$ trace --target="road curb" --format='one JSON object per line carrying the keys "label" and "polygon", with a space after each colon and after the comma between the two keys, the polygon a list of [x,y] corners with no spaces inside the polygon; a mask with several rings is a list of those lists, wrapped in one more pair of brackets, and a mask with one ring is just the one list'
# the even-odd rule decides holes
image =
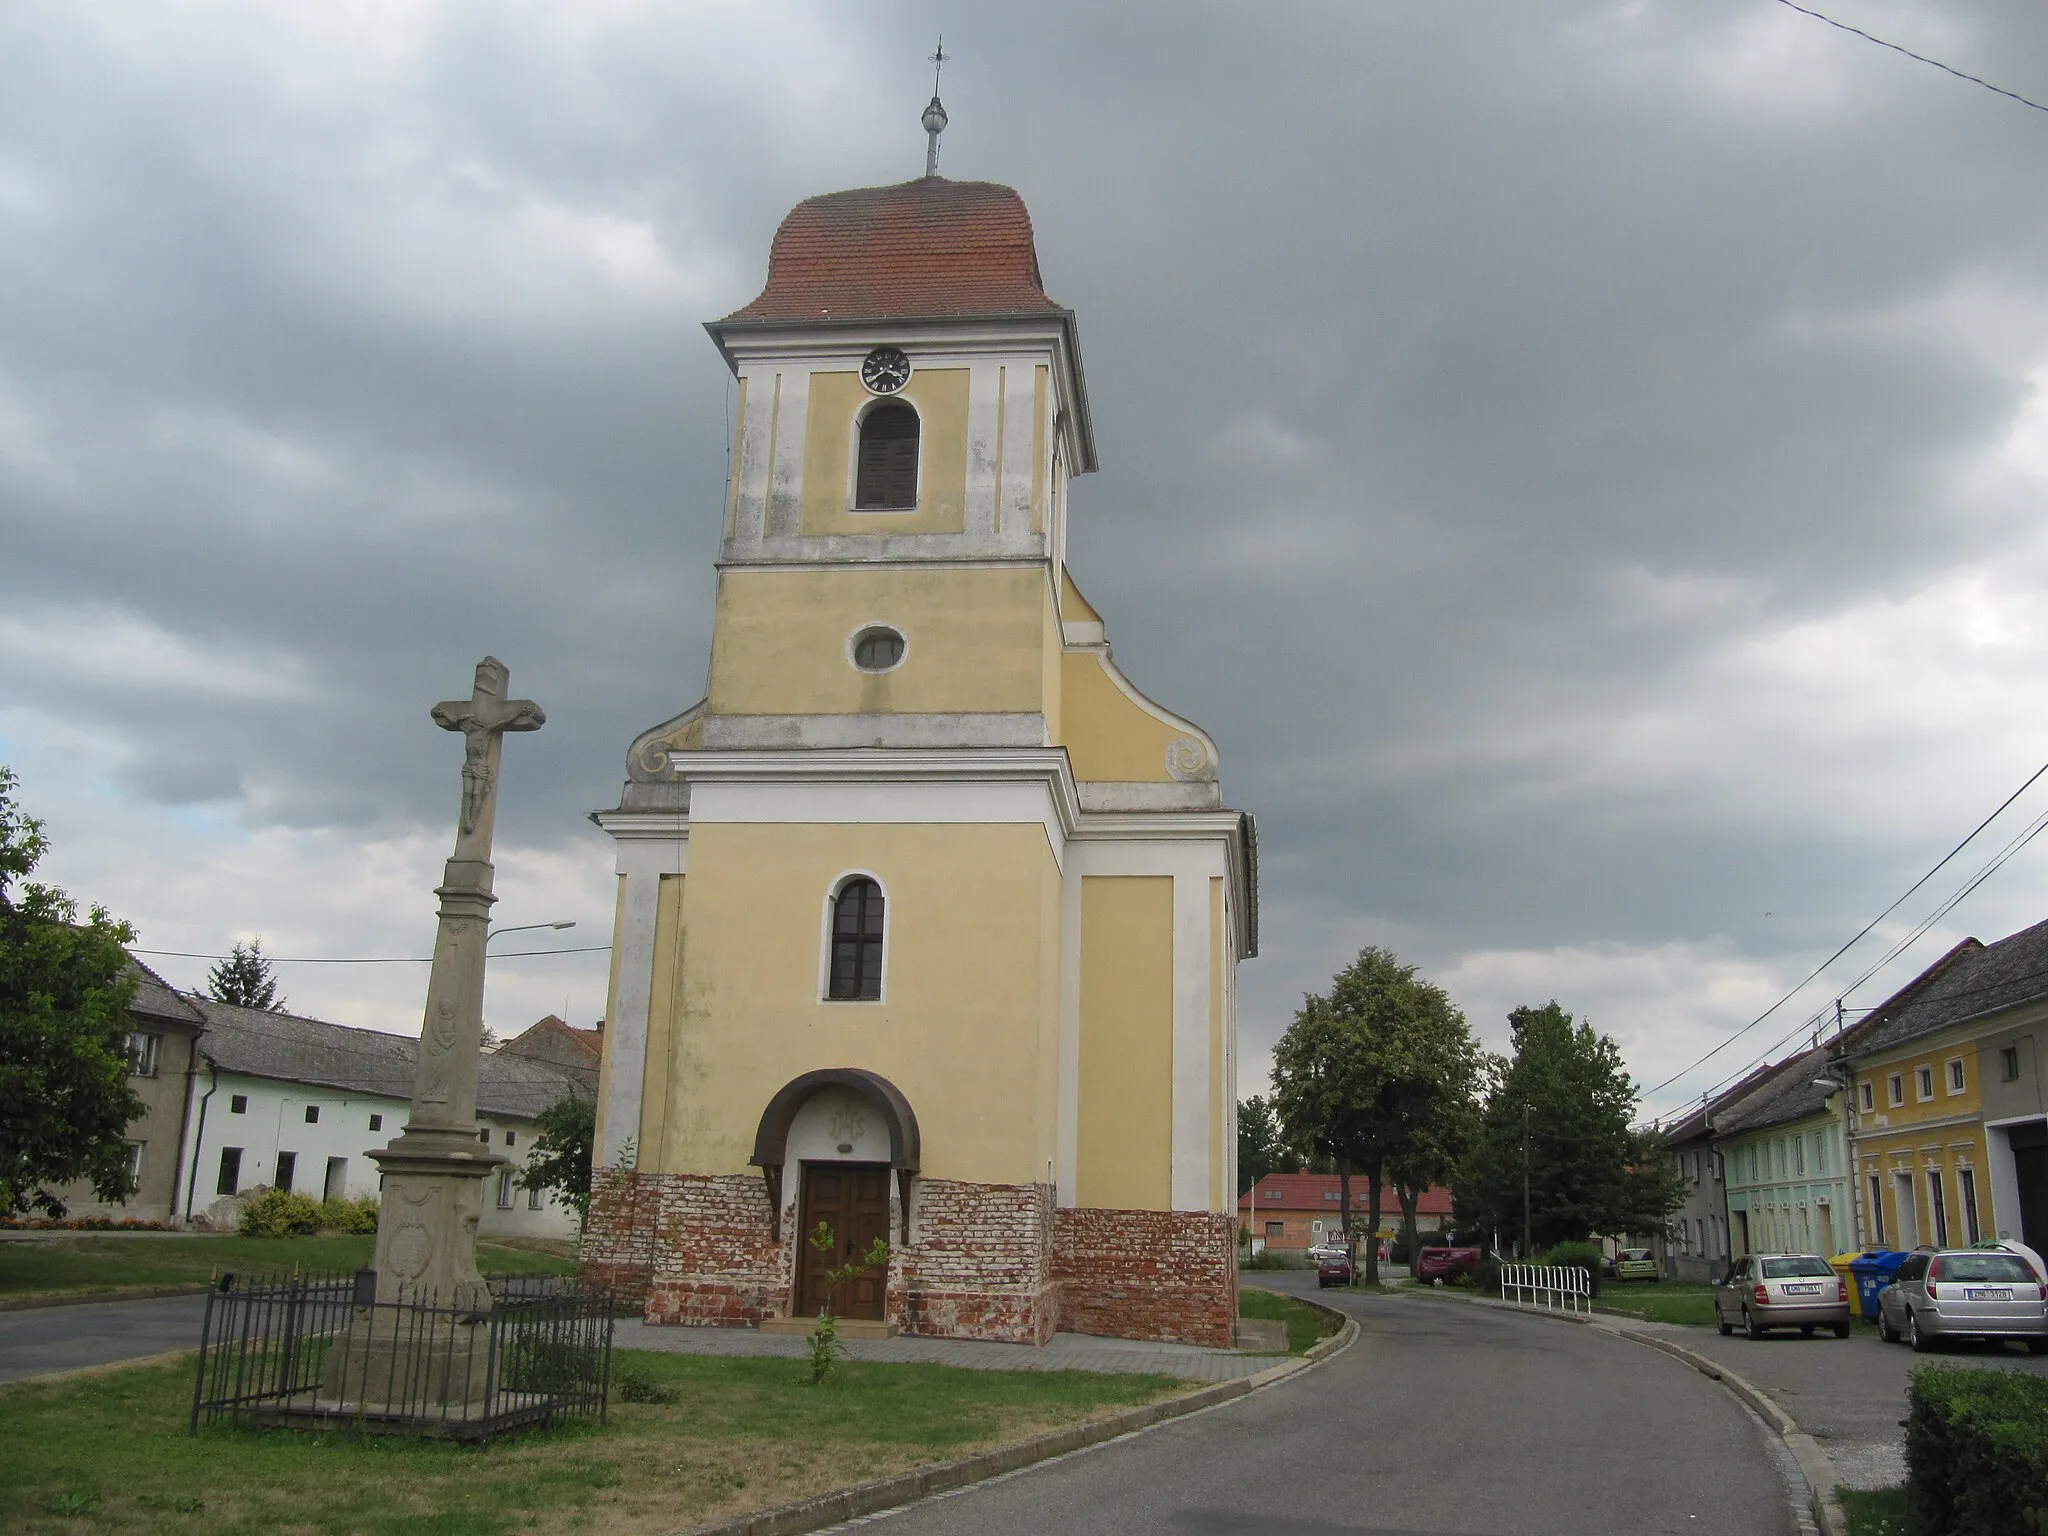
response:
{"label": "road curb", "polygon": [[798,1536],[894,1509],[1133,1434],[1140,1433],[1267,1388],[1319,1366],[1349,1348],[1360,1336],[1356,1320],[1304,1297],[1289,1298],[1343,1319],[1341,1330],[1311,1347],[1305,1354],[1248,1377],[1215,1384],[1172,1398],[921,1469],[714,1524],[689,1528],[675,1536]]}
{"label": "road curb", "polygon": [[[1721,1384],[1760,1415],[1778,1435],[1793,1458],[1808,1489],[1812,1514],[1823,1536],[1847,1536],[1847,1520],[1835,1493],[1838,1478],[1832,1463],[1813,1436],[1804,1431],[1767,1393],[1725,1366],[1662,1335],[1649,1334],[1608,1321],[1596,1321],[1595,1315],[1551,1312],[1479,1296],[1445,1297],[1526,1316],[1547,1317],[1589,1326],[1669,1354]],[[1433,1290],[1419,1294],[1447,1295]]]}
{"label": "road curb", "polygon": [[104,1291],[0,1299],[0,1313],[44,1308],[185,1296],[203,1294],[212,1287],[207,1281],[163,1287],[113,1289]]}

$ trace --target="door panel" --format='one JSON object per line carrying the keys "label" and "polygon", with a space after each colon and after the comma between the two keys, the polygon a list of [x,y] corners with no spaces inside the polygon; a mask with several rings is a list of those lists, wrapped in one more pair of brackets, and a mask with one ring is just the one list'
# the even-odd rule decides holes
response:
{"label": "door panel", "polygon": [[[824,1163],[804,1165],[797,1291],[797,1316],[816,1317],[828,1302],[826,1272],[852,1262],[878,1238],[888,1240],[890,1169],[885,1165]],[[880,1320],[885,1314],[887,1263],[865,1270],[841,1284],[830,1297],[831,1311],[843,1318]],[[809,1240],[821,1221],[831,1229],[833,1242],[822,1254]]]}

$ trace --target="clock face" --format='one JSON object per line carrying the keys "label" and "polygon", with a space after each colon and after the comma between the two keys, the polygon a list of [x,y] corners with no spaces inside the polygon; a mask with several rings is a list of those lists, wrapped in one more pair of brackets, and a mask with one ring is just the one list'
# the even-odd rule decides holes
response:
{"label": "clock face", "polygon": [[891,394],[897,392],[907,383],[911,373],[911,365],[904,352],[891,346],[876,349],[867,356],[861,367],[861,377],[867,388],[876,394]]}

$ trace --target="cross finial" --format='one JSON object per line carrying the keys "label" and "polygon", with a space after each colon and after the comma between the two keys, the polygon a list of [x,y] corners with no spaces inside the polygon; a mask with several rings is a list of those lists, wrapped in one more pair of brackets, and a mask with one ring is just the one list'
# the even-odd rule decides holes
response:
{"label": "cross finial", "polygon": [[939,97],[940,75],[944,64],[950,56],[945,54],[941,34],[936,52],[927,59],[934,64],[934,94],[922,116],[922,123],[928,135],[927,163],[925,173],[927,177],[936,177],[938,173],[938,156],[939,136],[948,123],[948,116]]}

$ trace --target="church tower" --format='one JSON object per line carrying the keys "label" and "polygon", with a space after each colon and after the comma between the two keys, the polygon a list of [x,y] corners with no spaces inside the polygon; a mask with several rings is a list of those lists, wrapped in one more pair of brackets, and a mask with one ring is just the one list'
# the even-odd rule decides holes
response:
{"label": "church tower", "polygon": [[[1068,485],[1097,464],[1074,315],[1044,293],[1027,208],[1011,188],[930,176],[898,185],[832,193],[799,203],[776,231],[760,296],[706,329],[737,378],[737,408],[706,697],[632,742],[620,805],[593,817],[617,842],[618,890],[587,1273],[637,1296],[651,1322],[743,1324],[814,1316],[824,1296],[818,1272],[885,1238],[890,1260],[840,1291],[834,1310],[879,1329],[1042,1342],[1055,1330],[1228,1344],[1235,1311],[1235,965],[1256,951],[1255,845],[1249,816],[1222,808],[1212,739],[1139,692],[1114,665],[1104,624],[1066,571]],[[829,1255],[803,1239],[823,1222],[834,1234]]]}

